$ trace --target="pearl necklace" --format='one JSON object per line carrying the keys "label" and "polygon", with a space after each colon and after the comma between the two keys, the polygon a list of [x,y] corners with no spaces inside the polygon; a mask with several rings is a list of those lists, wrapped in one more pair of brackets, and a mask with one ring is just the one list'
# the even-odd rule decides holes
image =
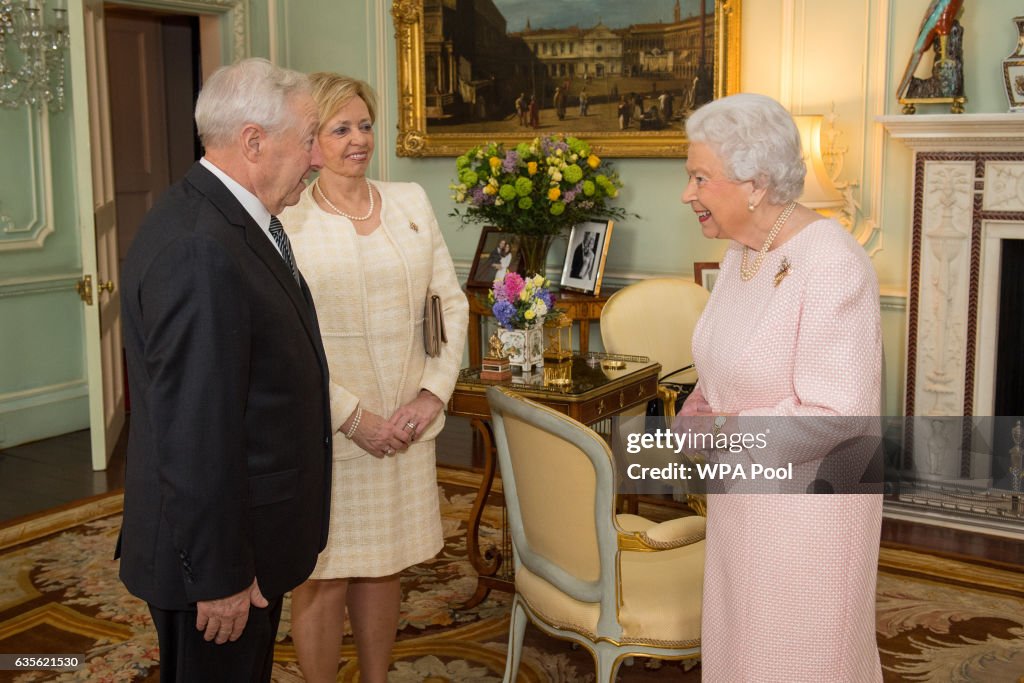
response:
{"label": "pearl necklace", "polygon": [[315,188],[321,199],[325,202],[328,207],[338,214],[353,221],[363,221],[369,219],[374,210],[374,198],[371,184],[368,179],[363,178],[367,186],[369,197],[369,208],[366,214],[362,216],[355,216],[342,211],[335,206],[326,196],[323,192],[319,184],[319,178],[314,182]]}
{"label": "pearl necklace", "polygon": [[783,226],[791,215],[796,205],[795,200],[786,206],[779,215],[772,227],[766,239],[758,253],[752,265],[748,266],[748,252],[752,250],[745,246],[744,247],[740,269],[741,280],[745,282],[751,280],[758,272],[766,255],[775,239]]}

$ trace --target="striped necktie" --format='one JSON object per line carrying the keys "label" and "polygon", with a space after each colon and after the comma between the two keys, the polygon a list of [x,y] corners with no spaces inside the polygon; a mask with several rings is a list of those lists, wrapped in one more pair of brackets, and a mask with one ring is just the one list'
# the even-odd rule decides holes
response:
{"label": "striped necktie", "polygon": [[297,283],[300,283],[300,277],[294,257],[289,239],[283,228],[282,224],[276,216],[271,216],[269,231],[279,248],[283,259],[290,270]]}

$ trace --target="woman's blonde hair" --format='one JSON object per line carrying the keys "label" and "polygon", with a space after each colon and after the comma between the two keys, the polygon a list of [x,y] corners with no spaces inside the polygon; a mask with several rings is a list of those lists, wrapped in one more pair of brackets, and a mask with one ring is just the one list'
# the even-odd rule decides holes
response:
{"label": "woman's blonde hair", "polygon": [[360,97],[367,106],[371,122],[375,122],[376,101],[374,92],[370,85],[364,81],[335,73],[327,72],[317,72],[309,76],[313,89],[313,96],[317,104],[319,117],[321,126],[326,125],[327,121],[355,97]]}

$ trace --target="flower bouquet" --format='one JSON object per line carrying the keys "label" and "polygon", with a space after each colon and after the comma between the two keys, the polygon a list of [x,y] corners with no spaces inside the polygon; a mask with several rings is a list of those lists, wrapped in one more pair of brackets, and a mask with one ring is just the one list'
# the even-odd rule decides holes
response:
{"label": "flower bouquet", "polygon": [[450,214],[464,223],[485,223],[520,236],[525,273],[531,275],[543,272],[548,249],[553,241],[566,228],[594,218],[624,218],[627,214],[623,208],[609,206],[609,201],[617,196],[622,183],[608,163],[593,153],[589,144],[575,137],[558,135],[542,137],[507,148],[501,143],[489,143],[474,147],[456,159],[458,179],[450,185],[455,202],[467,205],[462,211],[457,206]]}
{"label": "flower bouquet", "polygon": [[502,352],[509,360],[512,366],[526,372],[543,366],[544,341],[542,327],[544,317],[553,306],[554,298],[548,287],[549,283],[540,274],[525,279],[515,272],[507,274],[502,280],[496,280],[488,294],[488,303],[500,327],[497,333],[502,343]]}

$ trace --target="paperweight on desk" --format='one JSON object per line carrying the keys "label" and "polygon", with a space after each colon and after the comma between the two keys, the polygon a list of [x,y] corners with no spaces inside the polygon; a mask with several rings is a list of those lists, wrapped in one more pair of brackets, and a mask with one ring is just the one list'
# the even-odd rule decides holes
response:
{"label": "paperweight on desk", "polygon": [[479,377],[482,379],[502,381],[511,379],[512,373],[509,358],[497,358],[488,356],[483,358]]}

